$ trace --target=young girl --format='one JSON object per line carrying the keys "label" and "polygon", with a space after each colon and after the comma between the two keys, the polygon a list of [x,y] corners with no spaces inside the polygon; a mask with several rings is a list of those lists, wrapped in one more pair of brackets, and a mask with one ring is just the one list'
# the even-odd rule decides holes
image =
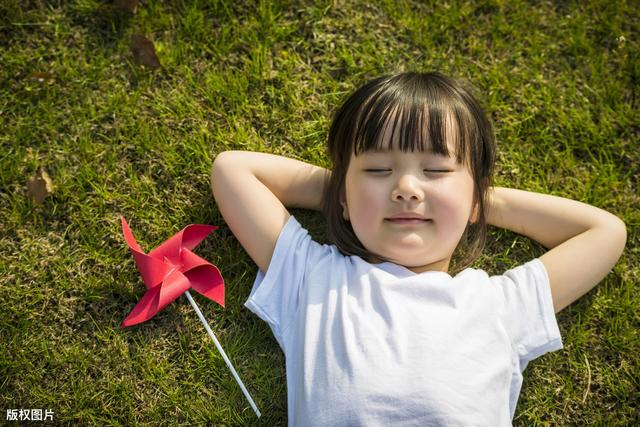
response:
{"label": "young girl", "polygon": [[[216,156],[212,173],[213,195],[227,224],[260,269],[246,306],[269,324],[286,357],[289,426],[511,425],[527,362],[563,346],[554,314],[585,294],[603,278],[621,255],[626,239],[625,224],[614,215],[589,205],[559,197],[490,186],[495,156],[494,135],[489,120],[470,91],[441,73],[411,73],[376,78],[353,93],[336,113],[328,135],[328,152],[333,164],[333,172],[303,162],[264,153],[229,151]],[[467,267],[483,247],[487,224],[512,230],[536,240],[550,250],[543,255],[500,275],[490,276],[478,268],[448,273],[452,256],[458,246],[467,256],[462,265]],[[330,246],[314,242],[286,207],[322,210],[327,218]]]}

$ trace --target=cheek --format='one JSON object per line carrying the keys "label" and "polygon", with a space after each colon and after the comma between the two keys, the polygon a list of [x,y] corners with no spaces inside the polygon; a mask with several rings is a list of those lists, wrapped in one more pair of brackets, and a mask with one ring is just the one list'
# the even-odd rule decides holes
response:
{"label": "cheek", "polygon": [[446,219],[453,223],[462,222],[466,223],[469,217],[471,211],[473,195],[473,185],[466,182],[453,180],[437,189],[437,193],[432,195],[439,201],[434,205],[437,209],[441,210],[441,214],[445,215]]}
{"label": "cheek", "polygon": [[361,181],[347,186],[347,201],[350,221],[355,233],[363,244],[368,243],[370,233],[379,227],[380,217],[384,215],[385,201],[383,190],[380,183],[373,183],[365,181]]}

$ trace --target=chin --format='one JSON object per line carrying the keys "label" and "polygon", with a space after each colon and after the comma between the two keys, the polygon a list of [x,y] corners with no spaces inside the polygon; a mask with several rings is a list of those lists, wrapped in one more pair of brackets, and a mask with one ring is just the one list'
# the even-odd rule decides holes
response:
{"label": "chin", "polygon": [[423,266],[431,263],[431,261],[423,259],[415,260],[417,259],[408,259],[405,257],[401,257],[387,256],[393,262],[408,268],[414,268]]}
{"label": "chin", "polygon": [[435,254],[432,253],[421,256],[416,256],[410,257],[399,255],[401,256],[395,256],[392,254],[386,253],[388,254],[382,254],[393,262],[408,268],[417,268],[432,265],[438,264],[442,262],[448,258],[445,256],[440,257],[438,256],[432,256]]}

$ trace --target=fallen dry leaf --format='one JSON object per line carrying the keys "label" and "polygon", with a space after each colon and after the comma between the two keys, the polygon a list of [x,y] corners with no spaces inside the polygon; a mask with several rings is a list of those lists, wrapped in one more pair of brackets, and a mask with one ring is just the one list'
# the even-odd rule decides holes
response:
{"label": "fallen dry leaf", "polygon": [[155,69],[161,66],[160,62],[156,54],[154,44],[148,39],[146,37],[134,34],[131,38],[131,48],[135,63],[139,65],[143,65],[150,68]]}
{"label": "fallen dry leaf", "polygon": [[132,14],[134,14],[137,12],[138,2],[137,0],[115,0],[114,5],[115,3],[115,6],[123,10]]}
{"label": "fallen dry leaf", "polygon": [[53,74],[52,74],[48,72],[40,72],[34,71],[29,74],[27,78],[29,80],[40,83],[52,84],[55,80]]}
{"label": "fallen dry leaf", "polygon": [[36,204],[42,203],[45,198],[53,192],[53,183],[51,179],[47,173],[43,168],[39,168],[37,172],[35,177],[29,178],[27,185],[27,195],[34,200]]}

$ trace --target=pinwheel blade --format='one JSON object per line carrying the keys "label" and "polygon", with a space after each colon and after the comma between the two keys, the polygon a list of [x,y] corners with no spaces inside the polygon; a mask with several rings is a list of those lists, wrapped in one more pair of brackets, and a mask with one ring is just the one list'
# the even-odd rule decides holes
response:
{"label": "pinwheel blade", "polygon": [[120,327],[125,327],[137,324],[148,320],[172,302],[190,288],[189,279],[177,270],[167,276],[163,283],[148,290],[131,312],[122,323]]}
{"label": "pinwheel blade", "polygon": [[194,248],[211,232],[219,228],[218,227],[209,225],[199,224],[193,224],[188,226],[183,229],[183,237],[182,246],[190,250]]}
{"label": "pinwheel blade", "polygon": [[172,302],[190,288],[190,283],[188,278],[184,274],[177,270],[173,270],[164,280],[160,286],[159,303],[159,311],[167,305]]}
{"label": "pinwheel blade", "polygon": [[185,273],[188,278],[192,288],[202,295],[224,307],[224,300],[225,296],[224,291],[224,281],[220,272],[215,266],[208,264],[192,269]]}
{"label": "pinwheel blade", "polygon": [[134,237],[124,217],[121,217],[121,221],[124,237],[134,257],[135,263],[143,278],[146,288],[150,289],[160,284],[168,270],[161,258],[160,260],[144,253]]}
{"label": "pinwheel blade", "polygon": [[149,289],[140,300],[128,316],[123,321],[120,326],[122,328],[141,323],[151,318],[159,311],[158,304],[160,288],[161,287],[157,286],[156,287]]}
{"label": "pinwheel blade", "polygon": [[183,248],[180,253],[180,260],[182,267],[181,271],[186,272],[194,268],[206,265],[211,265],[211,263],[195,254],[190,249]]}
{"label": "pinwheel blade", "polygon": [[149,255],[155,258],[160,259],[168,258],[173,263],[179,262],[181,248],[192,249],[196,246],[212,231],[219,227],[199,224],[193,224],[184,228],[159,246],[150,252]]}

